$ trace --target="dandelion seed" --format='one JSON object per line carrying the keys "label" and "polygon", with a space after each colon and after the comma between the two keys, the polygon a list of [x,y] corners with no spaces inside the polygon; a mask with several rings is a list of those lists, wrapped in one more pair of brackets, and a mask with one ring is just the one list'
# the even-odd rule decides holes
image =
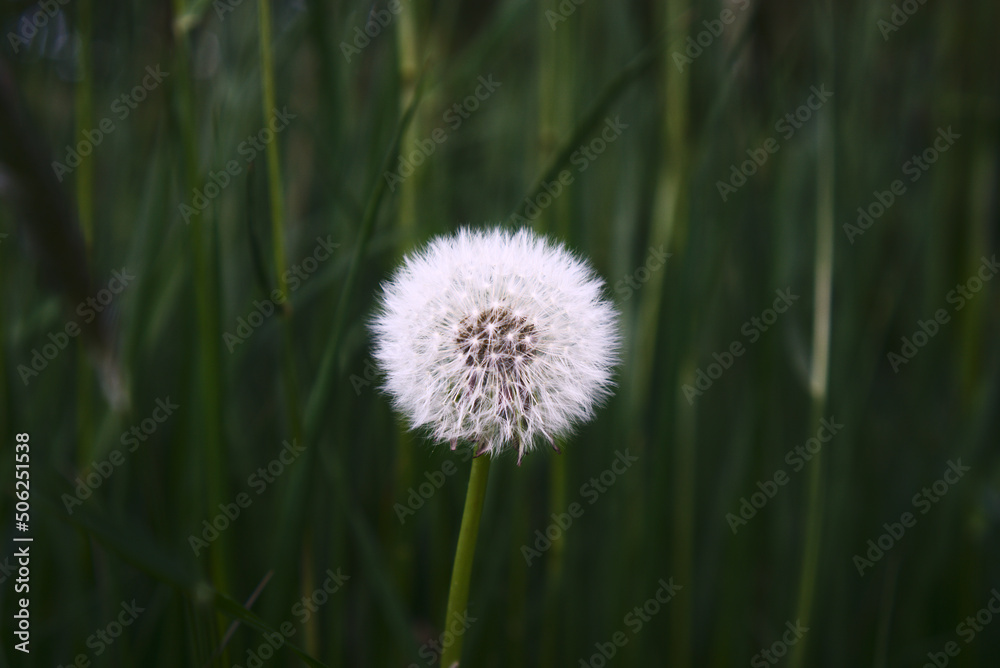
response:
{"label": "dandelion seed", "polygon": [[375,357],[385,374],[385,389],[413,428],[427,428],[435,439],[455,446],[459,441],[473,444],[477,455],[496,455],[508,448],[518,450],[518,464],[540,436],[557,451],[554,440],[593,416],[594,408],[610,395],[619,346],[615,309],[602,296],[603,283],[588,264],[561,246],[525,229],[515,232],[498,229],[479,231],[462,229],[456,235],[434,238],[423,250],[407,257],[395,275],[383,287],[381,304],[372,326],[375,337]]}

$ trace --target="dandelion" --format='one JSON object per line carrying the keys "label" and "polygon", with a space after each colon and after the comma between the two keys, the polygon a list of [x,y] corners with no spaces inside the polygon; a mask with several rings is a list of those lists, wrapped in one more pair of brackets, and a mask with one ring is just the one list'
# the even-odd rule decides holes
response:
{"label": "dandelion", "polygon": [[[619,345],[614,308],[602,298],[603,283],[586,263],[563,247],[524,229],[513,233],[499,228],[486,231],[460,230],[456,235],[433,239],[425,249],[406,258],[394,277],[384,286],[380,309],[374,320],[375,356],[385,375],[385,389],[413,428],[426,428],[437,440],[450,442],[453,451],[460,441],[476,444],[449,591],[446,620],[466,612],[473,559],[491,458],[508,449],[517,450],[517,464],[543,438],[559,453],[555,441],[592,416],[596,405],[610,394]],[[441,653],[441,668],[455,668],[461,658],[461,635]]]}
{"label": "dandelion", "polygon": [[587,263],[563,247],[525,229],[515,232],[499,229],[485,231],[461,230],[456,235],[434,238],[425,249],[406,258],[401,268],[383,288],[382,306],[374,321],[375,356],[385,375],[385,388],[412,428],[426,428],[437,441],[477,444],[476,455],[496,455],[508,449],[517,450],[517,463],[540,442],[547,442],[559,453],[554,441],[593,416],[594,408],[610,394],[619,345],[613,306],[602,298],[603,284]]}

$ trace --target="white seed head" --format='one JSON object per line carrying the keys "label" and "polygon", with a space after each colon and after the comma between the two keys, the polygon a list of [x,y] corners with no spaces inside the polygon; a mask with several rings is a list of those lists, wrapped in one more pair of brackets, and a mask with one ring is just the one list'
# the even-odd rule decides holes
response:
{"label": "white seed head", "polygon": [[618,361],[619,338],[614,307],[602,297],[603,283],[588,264],[561,246],[526,229],[515,232],[499,229],[480,231],[461,229],[456,235],[433,238],[425,248],[407,257],[390,281],[384,284],[380,307],[372,324],[375,340],[374,355],[385,376],[384,388],[413,428],[427,428],[436,440],[470,442],[482,453],[497,454],[509,446],[521,454],[534,448],[537,437],[550,439],[567,434],[575,425],[593,417],[594,407],[611,394],[613,370]]}

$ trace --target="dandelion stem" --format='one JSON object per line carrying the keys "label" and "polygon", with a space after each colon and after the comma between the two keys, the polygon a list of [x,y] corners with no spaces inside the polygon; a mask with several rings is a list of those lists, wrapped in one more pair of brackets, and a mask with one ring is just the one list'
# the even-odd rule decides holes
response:
{"label": "dandelion stem", "polygon": [[[462,616],[467,608],[470,581],[480,520],[487,483],[490,461],[488,455],[473,459],[466,499],[454,561],[444,626],[455,616]],[[462,636],[457,636],[454,643],[443,651],[440,664],[442,668],[450,668],[461,660]]]}

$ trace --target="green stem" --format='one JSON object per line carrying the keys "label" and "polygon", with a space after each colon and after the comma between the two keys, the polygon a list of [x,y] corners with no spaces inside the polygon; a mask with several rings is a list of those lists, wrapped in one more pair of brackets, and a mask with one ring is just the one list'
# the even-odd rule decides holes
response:
{"label": "green stem", "polygon": [[[542,665],[555,665],[559,664],[558,653],[560,648],[558,639],[559,633],[564,633],[558,608],[561,594],[565,560],[565,536],[561,535],[551,542],[551,546],[546,564],[546,578],[544,608],[548,622],[543,626],[541,644]],[[553,514],[564,512],[567,506],[567,458],[563,456],[551,457],[549,508]]]}
{"label": "green stem", "polygon": [[[287,297],[283,235],[284,201],[279,159],[279,146],[277,141],[271,141],[266,147],[270,208],[272,227],[272,240],[278,289],[283,296]],[[266,124],[269,116],[276,107],[272,49],[271,48],[271,24],[269,0],[258,0],[259,15],[260,68],[262,91],[263,119]]]}
{"label": "green stem", "polygon": [[[664,51],[661,66],[665,80],[664,117],[661,131],[662,154],[653,205],[653,224],[648,241],[653,248],[671,248],[679,256],[686,255],[690,209],[689,203],[692,123],[690,118],[691,68],[677,69],[670,56]],[[673,524],[672,544],[673,572],[681,582],[693,582],[695,571],[695,518],[697,514],[697,416],[694,407],[679,396],[675,399],[674,424],[676,436],[672,492]],[[655,359],[656,349],[664,335],[660,328],[661,316],[667,294],[666,271],[662,271],[644,287],[638,301],[633,361],[637,361],[632,381],[631,421],[637,425],[642,418],[641,411],[652,402],[654,365],[641,362]],[[694,602],[692,597],[682,598],[671,605],[668,662],[673,668],[687,668],[693,665]],[[689,0],[666,3],[663,16],[668,44],[681,44],[688,37],[690,24],[685,18],[693,8]],[[696,359],[693,320],[684,338],[688,344],[679,361],[680,368],[693,377]]]}
{"label": "green stem", "polygon": [[[465,504],[454,562],[446,614],[443,627],[447,627],[448,621],[454,616],[461,616],[467,608],[470,581],[480,520],[487,483],[490,461],[489,456],[481,456],[473,460]],[[450,668],[460,662],[463,637],[459,634],[451,646],[445,649],[441,658],[441,668]]]}
{"label": "green stem", "polygon": [[[538,22],[538,42],[540,57],[539,82],[538,154],[541,162],[538,169],[544,169],[558,147],[559,139],[572,133],[575,70],[573,52],[573,33],[569,31],[553,31],[547,22]],[[546,563],[546,580],[543,602],[546,618],[551,621],[541,627],[540,653],[541,665],[559,665],[560,638],[563,622],[558,610],[565,553],[563,535],[552,542]],[[552,233],[566,242],[570,242],[572,197],[565,194],[553,202],[553,206],[535,221],[536,229],[543,233]],[[550,496],[548,500],[550,513],[562,513],[566,507],[566,457],[549,457]],[[545,0],[545,10],[558,12],[559,0]],[[514,613],[523,620],[528,611],[523,609]],[[528,658],[523,654],[513,656],[525,662]],[[522,595],[520,602],[526,602]]]}
{"label": "green stem", "polygon": [[[77,5],[80,35],[79,66],[81,76],[75,100],[76,127],[74,136],[78,137],[95,126],[93,108],[93,74],[92,55],[93,15],[92,0],[83,0]],[[83,338],[78,342],[77,375],[77,444],[78,466],[82,469],[90,464],[94,446],[94,431],[91,399],[92,393],[90,370]],[[82,161],[76,172],[75,184],[78,216],[84,240],[86,262],[90,263],[93,240],[93,189],[94,157]]]}
{"label": "green stem", "polygon": [[[288,300],[284,238],[285,216],[285,202],[280,163],[278,138],[266,145],[266,158],[275,278],[279,291],[284,299]],[[304,443],[302,415],[299,400],[290,307],[283,312],[281,372],[288,402],[288,419],[295,442]],[[267,123],[271,113],[276,109],[276,101],[271,19],[269,0],[258,0],[258,9],[260,74],[261,79],[263,123]],[[313,591],[315,557],[312,547],[311,532],[305,531],[301,540],[303,583],[303,592],[307,593]],[[304,633],[306,652],[312,655],[318,654],[318,640],[317,619],[314,615],[307,621]],[[287,308],[291,302],[284,301]]]}
{"label": "green stem", "polygon": [[[827,109],[817,136],[818,148],[816,238],[814,285],[813,347],[810,375],[811,411],[810,432],[816,428],[823,414],[827,403],[831,333],[834,238],[834,193],[835,159],[833,145],[834,109]],[[812,463],[808,483],[806,519],[797,606],[797,619],[805,626],[810,626],[820,552],[824,511],[823,460],[820,452]],[[806,664],[807,641],[802,641],[793,648],[789,666],[797,668]]]}
{"label": "green stem", "polygon": [[[204,461],[206,516],[211,517],[228,498],[225,469],[226,457],[222,413],[223,408],[222,371],[219,344],[221,338],[219,320],[219,306],[211,228],[215,224],[213,212],[197,223],[190,225],[194,299],[196,312],[198,384],[201,392],[201,423],[192,424],[199,437],[192,450],[193,457]],[[190,193],[197,185],[199,176],[198,163],[198,140],[195,93],[189,69],[189,45],[182,33],[178,32],[175,54],[177,75],[172,77],[181,153],[183,193]],[[228,594],[229,552],[230,535],[222,534],[209,550],[210,568],[215,589],[222,594]],[[173,0],[174,16],[184,15],[185,0]],[[218,633],[222,637],[228,624],[221,613],[218,617]],[[223,653],[222,664],[228,663],[228,655]]]}
{"label": "green stem", "polygon": [[[79,137],[82,133],[95,127],[93,107],[93,61],[91,48],[93,31],[92,0],[82,0],[77,6],[80,35],[79,64],[81,78],[76,90],[75,103],[76,123],[75,136]],[[77,169],[75,182],[79,222],[84,239],[87,258],[89,262],[93,240],[93,167],[94,159],[90,158],[82,161]]]}
{"label": "green stem", "polygon": [[[412,104],[420,71],[418,51],[418,32],[415,8],[406,8],[401,14],[397,23],[397,33],[399,57],[398,68],[400,82],[399,105],[401,115]],[[408,253],[416,235],[419,206],[418,197],[420,191],[419,178],[423,172],[418,172],[407,179],[400,185],[398,215],[397,219],[401,253]],[[401,141],[403,146],[411,146],[417,139],[417,128],[421,125],[419,117],[409,124]],[[424,116],[418,109],[417,116]]]}

